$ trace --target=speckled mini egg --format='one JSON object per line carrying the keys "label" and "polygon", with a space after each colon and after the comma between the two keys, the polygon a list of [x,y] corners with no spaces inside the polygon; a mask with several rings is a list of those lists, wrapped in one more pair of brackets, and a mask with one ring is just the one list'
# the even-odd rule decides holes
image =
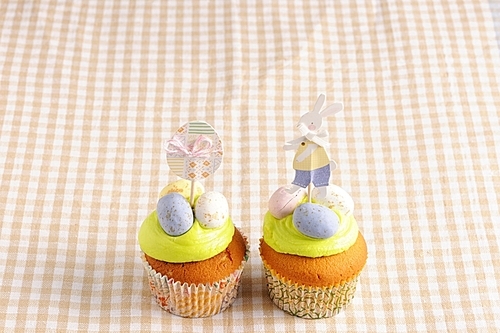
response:
{"label": "speckled mini egg", "polygon": [[345,190],[340,187],[336,185],[331,184],[327,186],[326,194],[323,198],[319,197],[319,188],[314,188],[312,192],[312,197],[315,202],[331,209],[335,208],[339,212],[347,216],[353,213],[354,203],[352,198]]}
{"label": "speckled mini egg", "polygon": [[227,200],[220,192],[211,191],[203,194],[199,197],[195,204],[195,217],[203,227],[208,228],[216,228],[224,224],[229,216],[229,208]]}
{"label": "speckled mini egg", "polygon": [[270,198],[268,203],[269,211],[276,219],[281,219],[293,213],[298,204],[303,200],[306,195],[306,191],[302,188],[295,192],[291,194],[287,192],[287,186],[282,186],[272,194]]}
{"label": "speckled mini egg", "polygon": [[339,218],[333,211],[324,206],[312,203],[305,203],[298,206],[293,213],[293,223],[297,230],[303,234],[310,237],[320,239],[325,239],[331,237],[337,232],[339,224]]}
{"label": "speckled mini egg", "polygon": [[[188,202],[190,201],[191,187],[191,181],[184,179],[181,179],[169,184],[163,188],[159,195],[159,199],[169,193],[177,193],[182,195]],[[195,200],[205,191],[203,186],[200,182],[196,181],[194,183],[195,186],[194,191],[194,198]]]}
{"label": "speckled mini egg", "polygon": [[171,236],[179,236],[187,232],[192,226],[194,221],[192,208],[187,200],[180,193],[170,193],[160,198],[157,204],[157,215],[161,226],[166,233]]}

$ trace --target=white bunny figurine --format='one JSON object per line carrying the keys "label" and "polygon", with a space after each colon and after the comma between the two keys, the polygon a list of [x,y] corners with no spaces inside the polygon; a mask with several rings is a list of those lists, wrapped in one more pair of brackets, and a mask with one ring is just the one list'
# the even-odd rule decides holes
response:
{"label": "white bunny figurine", "polygon": [[310,183],[319,188],[319,196],[323,198],[326,194],[326,186],[328,186],[331,171],[336,168],[336,162],[330,159],[325,149],[329,146],[327,131],[321,128],[323,121],[323,117],[335,114],[343,110],[343,103],[335,103],[320,111],[325,101],[325,97],[322,93],[318,98],[313,110],[301,116],[297,126],[302,136],[286,143],[283,148],[286,150],[296,150],[293,167],[296,171],[295,178],[292,183],[294,185],[287,190],[289,193],[293,193],[302,188],[308,187]]}

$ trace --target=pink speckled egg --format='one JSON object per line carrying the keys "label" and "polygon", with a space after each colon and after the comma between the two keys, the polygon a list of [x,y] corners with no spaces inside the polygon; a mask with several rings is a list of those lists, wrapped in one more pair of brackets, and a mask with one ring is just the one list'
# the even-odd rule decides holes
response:
{"label": "pink speckled egg", "polygon": [[302,188],[295,192],[291,194],[287,192],[287,186],[283,186],[276,190],[273,194],[269,200],[269,211],[275,218],[280,219],[292,214],[299,203],[303,200],[306,195],[306,190]]}

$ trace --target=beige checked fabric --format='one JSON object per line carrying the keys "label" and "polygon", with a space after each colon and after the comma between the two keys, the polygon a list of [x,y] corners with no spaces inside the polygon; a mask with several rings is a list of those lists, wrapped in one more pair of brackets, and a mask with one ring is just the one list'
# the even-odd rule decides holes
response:
{"label": "beige checked fabric", "polygon": [[[0,5],[0,331],[179,332],[298,332],[328,331],[371,332],[500,332],[500,52],[495,27],[499,27],[498,3],[483,1],[125,1],[6,1]],[[281,147],[298,134],[295,125],[301,115],[311,109],[320,93],[326,94],[326,103],[343,102],[345,111],[327,119],[331,156],[339,165],[331,181],[347,190],[355,201],[355,216],[368,244],[369,257],[352,304],[334,318],[313,321],[291,317],[274,306],[268,296],[257,246],[269,196],[279,187],[293,181],[292,154]],[[183,319],[161,310],[150,295],[136,237],[142,220],[155,208],[158,191],[177,177],[169,170],[161,145],[179,126],[191,120],[205,120],[217,130],[224,143],[224,159],[218,171],[204,182],[205,187],[226,194],[234,222],[250,238],[251,256],[244,273],[242,291],[233,306],[223,313],[207,319]]]}

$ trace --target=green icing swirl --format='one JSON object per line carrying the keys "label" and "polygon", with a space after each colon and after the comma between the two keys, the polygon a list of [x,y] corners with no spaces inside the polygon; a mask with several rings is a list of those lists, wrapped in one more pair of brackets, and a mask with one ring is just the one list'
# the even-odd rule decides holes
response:
{"label": "green icing swirl", "polygon": [[345,251],[355,243],[358,236],[359,229],[355,219],[352,215],[346,217],[334,209],[331,209],[339,216],[339,227],[337,231],[333,236],[326,239],[317,239],[309,237],[299,232],[293,224],[293,213],[281,219],[277,219],[268,211],[264,218],[263,235],[264,241],[277,252],[315,258],[318,257],[333,255]]}
{"label": "green icing swirl", "polygon": [[179,236],[169,236],[163,229],[160,224],[155,210],[144,220],[139,231],[138,239],[141,250],[148,255],[156,259],[172,263],[179,263],[201,261],[212,257],[225,250],[231,241],[234,233],[234,225],[229,217],[221,227],[213,229],[203,228],[196,219],[191,229],[184,234]]}

